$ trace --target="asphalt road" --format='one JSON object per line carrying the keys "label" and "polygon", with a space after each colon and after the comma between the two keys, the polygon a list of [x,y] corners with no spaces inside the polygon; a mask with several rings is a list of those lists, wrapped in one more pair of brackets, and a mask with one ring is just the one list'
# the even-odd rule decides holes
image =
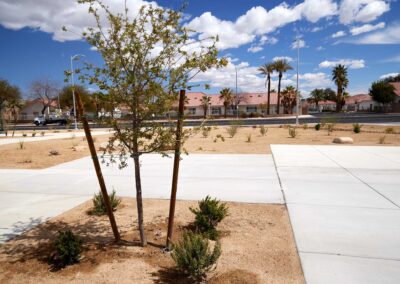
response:
{"label": "asphalt road", "polygon": [[[302,124],[307,123],[317,123],[326,120],[332,120],[336,123],[362,123],[366,124],[371,123],[400,123],[400,114],[387,114],[365,113],[322,113],[318,114],[315,114],[311,116],[300,117],[298,121]],[[272,117],[268,118],[260,118],[238,119],[242,125],[267,125],[294,124],[296,121],[294,117],[288,117],[290,118],[283,117],[275,118]],[[51,129],[65,129],[65,126],[57,125],[50,125],[42,126],[28,125],[18,125],[16,129],[18,130]],[[206,121],[205,125],[214,126],[219,126],[230,125],[233,121],[237,122],[237,119],[215,119]],[[198,120],[186,120],[184,124],[186,126],[198,126],[203,122],[202,118]],[[91,128],[107,128],[107,125],[91,123]],[[73,129],[73,124],[69,127]],[[77,128],[82,128],[80,124]]]}

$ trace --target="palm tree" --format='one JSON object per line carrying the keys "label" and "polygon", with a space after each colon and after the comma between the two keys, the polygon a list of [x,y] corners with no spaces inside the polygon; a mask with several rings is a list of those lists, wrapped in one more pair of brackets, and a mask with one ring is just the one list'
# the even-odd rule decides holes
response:
{"label": "palm tree", "polygon": [[210,101],[211,103],[211,98],[209,96],[205,95],[204,94],[200,101],[204,111],[204,117],[205,119],[207,115],[207,111],[209,107]]}
{"label": "palm tree", "polygon": [[279,76],[278,87],[278,95],[277,110],[277,114],[279,114],[280,108],[280,101],[281,85],[281,81],[283,74],[284,73],[288,71],[293,69],[290,65],[287,60],[283,59],[281,60],[277,60],[273,63],[274,69],[274,70],[278,72]]}
{"label": "palm tree", "polygon": [[343,93],[346,88],[347,87],[349,82],[347,76],[347,69],[344,65],[338,64],[340,65],[335,66],[332,71],[332,82],[333,80],[337,87],[336,107],[336,111],[339,112],[342,108],[342,99]]}
{"label": "palm tree", "polygon": [[293,108],[296,104],[296,91],[295,87],[291,86],[287,86],[282,92],[282,104],[284,109],[284,113],[286,114],[293,113]]}
{"label": "palm tree", "polygon": [[227,115],[227,108],[232,104],[233,100],[233,91],[229,88],[225,88],[221,90],[220,93],[219,99],[223,101],[224,109],[224,116],[226,119]]}
{"label": "palm tree", "polygon": [[272,63],[265,63],[265,64],[259,67],[258,70],[258,71],[266,77],[265,85],[269,84],[268,85],[267,92],[268,92],[267,97],[267,115],[271,114],[270,113],[270,98],[271,88],[270,90],[271,84],[271,74],[273,73],[274,69],[274,64]]}

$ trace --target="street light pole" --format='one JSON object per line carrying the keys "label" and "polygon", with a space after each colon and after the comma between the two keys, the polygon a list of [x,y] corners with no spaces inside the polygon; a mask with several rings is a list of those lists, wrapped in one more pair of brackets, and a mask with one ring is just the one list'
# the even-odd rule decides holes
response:
{"label": "street light pole", "polygon": [[299,125],[299,38],[298,34],[296,38],[297,50],[297,69],[296,86],[296,125]]}
{"label": "street light pole", "polygon": [[236,65],[234,65],[235,69],[236,78],[235,83],[236,88],[235,86],[236,103],[236,116],[238,120],[239,117],[239,105],[238,94],[237,90],[238,74]]}
{"label": "street light pole", "polygon": [[76,102],[75,95],[74,74],[73,61],[77,59],[79,59],[80,56],[84,56],[85,55],[77,54],[73,56],[72,55],[70,59],[71,71],[71,76],[72,90],[73,100],[74,118],[74,122],[75,130],[78,130],[77,124],[76,109]]}

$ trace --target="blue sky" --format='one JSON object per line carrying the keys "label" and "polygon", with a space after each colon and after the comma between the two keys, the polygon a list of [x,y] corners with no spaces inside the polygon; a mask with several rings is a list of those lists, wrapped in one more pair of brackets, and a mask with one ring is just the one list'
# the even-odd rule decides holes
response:
{"label": "blue sky", "polygon": [[[222,87],[235,87],[235,65],[238,70],[238,86],[240,90],[248,92],[264,91],[264,79],[257,73],[257,66],[280,57],[286,57],[295,69],[284,76],[283,85],[296,85],[296,49],[292,49],[297,30],[301,37],[300,62],[300,89],[305,96],[314,88],[334,87],[330,79],[332,67],[338,63],[347,64],[350,83],[348,90],[351,94],[367,92],[371,82],[388,74],[400,72],[400,2],[392,0],[344,0],[340,1],[328,0],[278,1],[224,0],[191,0],[185,12],[185,24],[199,32],[194,37],[203,37],[218,34],[220,38],[220,55],[229,58],[229,64],[225,69],[211,70],[196,77],[195,81],[208,82],[213,87],[206,92],[217,93]],[[63,71],[69,68],[69,57],[75,53],[85,54],[85,60],[100,64],[102,58],[77,36],[86,27],[92,24],[91,19],[86,13],[86,8],[76,4],[74,0],[0,0],[0,76],[21,87],[25,94],[29,95],[29,85],[33,80],[47,78],[57,81],[61,87],[64,83]],[[173,1],[154,1],[156,5],[168,8],[179,8],[186,1],[177,0]],[[148,2],[143,0],[128,0],[132,12]],[[122,6],[123,0],[104,0],[117,11]],[[61,31],[63,24],[76,33],[67,34]],[[273,86],[276,86],[277,77],[273,76]]]}

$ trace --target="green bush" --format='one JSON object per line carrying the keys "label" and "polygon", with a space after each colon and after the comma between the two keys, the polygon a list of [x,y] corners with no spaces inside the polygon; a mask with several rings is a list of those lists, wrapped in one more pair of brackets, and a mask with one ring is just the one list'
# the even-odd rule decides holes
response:
{"label": "green bush", "polygon": [[288,127],[290,128],[288,129],[290,137],[295,138],[297,136],[297,132],[296,128],[292,127]]}
{"label": "green bush", "polygon": [[57,255],[63,265],[68,265],[73,264],[79,262],[79,260],[82,248],[82,240],[71,232],[71,229],[66,231],[59,231],[58,236],[55,242],[55,247],[57,251]]}
{"label": "green bush", "polygon": [[218,241],[212,250],[209,245],[209,241],[201,235],[190,232],[185,232],[181,241],[173,245],[173,249],[171,256],[175,263],[179,271],[188,276],[197,283],[206,278],[206,273],[214,267],[221,254],[221,245]]}
{"label": "green bush", "polygon": [[261,125],[260,128],[260,133],[263,137],[264,136],[267,134],[268,130],[268,128],[267,128],[263,125]]}
{"label": "green bush", "polygon": [[191,212],[195,214],[195,220],[194,224],[197,231],[201,233],[208,238],[214,240],[218,238],[218,232],[215,227],[227,216],[228,212],[228,208],[226,203],[221,203],[218,199],[213,199],[209,196],[206,196],[206,198],[200,201],[198,209],[189,208]]}
{"label": "green bush", "polygon": [[[93,202],[93,207],[94,207],[91,213],[97,215],[103,215],[107,214],[106,206],[105,205],[103,196],[100,190],[99,193],[95,194],[92,200]],[[120,198],[116,196],[116,193],[114,188],[112,192],[109,196],[112,209],[113,209],[114,212],[120,204],[121,203],[121,199]]]}
{"label": "green bush", "polygon": [[358,123],[354,123],[353,126],[353,132],[356,133],[360,133],[361,131],[361,126],[363,126]]}
{"label": "green bush", "polygon": [[228,125],[227,132],[232,139],[237,133],[239,128],[239,125],[237,124],[233,124],[229,126]]}
{"label": "green bush", "polygon": [[252,139],[252,134],[247,134],[246,138],[247,137],[246,143],[247,142],[248,143],[251,143]]}
{"label": "green bush", "polygon": [[385,133],[388,134],[394,134],[395,132],[393,127],[388,127],[385,129]]}
{"label": "green bush", "polygon": [[320,122],[319,124],[318,122],[315,126],[315,130],[318,131],[320,130],[321,126]]}
{"label": "green bush", "polygon": [[328,135],[332,135],[331,134],[334,130],[334,128],[335,124],[333,123],[327,123],[326,125],[328,133]]}

